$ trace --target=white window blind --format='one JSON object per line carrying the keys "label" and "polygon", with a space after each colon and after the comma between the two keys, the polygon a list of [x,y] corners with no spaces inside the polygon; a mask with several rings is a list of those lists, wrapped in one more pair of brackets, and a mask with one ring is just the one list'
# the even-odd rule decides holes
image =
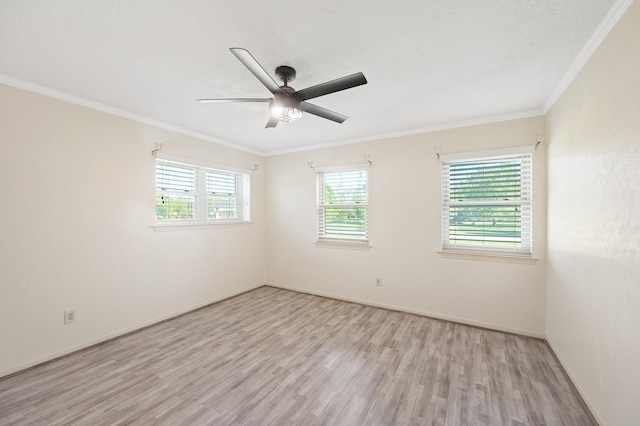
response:
{"label": "white window blind", "polygon": [[195,220],[196,186],[196,171],[194,168],[168,163],[156,163],[156,218],[159,220]]}
{"label": "white window blind", "polygon": [[505,156],[482,158],[476,158],[467,161],[460,159],[449,161],[443,159],[443,249],[451,249],[474,250],[520,254],[531,254],[532,248],[532,153],[524,153]]}
{"label": "white window blind", "polygon": [[208,220],[229,220],[238,218],[238,211],[241,204],[238,198],[239,189],[239,176],[234,174],[229,173],[206,171],[206,178],[207,206],[207,216]]}
{"label": "white window blind", "polygon": [[360,169],[333,172],[320,170],[317,174],[318,191],[318,241],[358,241],[366,244],[368,237],[368,171]]}
{"label": "white window blind", "polygon": [[173,161],[156,159],[156,219],[159,224],[199,224],[249,221],[250,203],[249,197],[250,191],[250,175],[233,171],[217,170],[199,165]]}

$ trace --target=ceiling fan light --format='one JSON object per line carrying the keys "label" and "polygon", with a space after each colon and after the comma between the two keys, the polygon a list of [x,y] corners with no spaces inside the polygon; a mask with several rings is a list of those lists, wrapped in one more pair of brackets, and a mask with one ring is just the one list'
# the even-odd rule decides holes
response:
{"label": "ceiling fan light", "polygon": [[298,119],[302,116],[302,111],[299,109],[292,106],[284,106],[278,105],[274,103],[271,108],[270,112],[271,116],[281,121],[289,122],[294,121]]}

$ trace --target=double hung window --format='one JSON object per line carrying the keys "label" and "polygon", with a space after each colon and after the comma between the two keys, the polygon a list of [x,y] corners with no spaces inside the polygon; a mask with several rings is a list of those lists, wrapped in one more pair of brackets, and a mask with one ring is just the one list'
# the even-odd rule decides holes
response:
{"label": "double hung window", "polygon": [[359,168],[354,166],[354,168],[317,168],[317,184],[318,242],[326,242],[367,244],[368,240],[368,170],[363,167]]}
{"label": "double hung window", "polygon": [[443,250],[463,250],[485,252],[509,253],[519,255],[531,255],[532,248],[532,147],[518,148],[480,153],[445,155],[441,156],[443,163]]}
{"label": "double hung window", "polygon": [[238,222],[249,222],[250,204],[249,200],[250,186],[250,178],[248,173],[219,169],[211,166],[180,161],[157,159],[155,180],[156,194],[156,219],[158,224],[208,224]]}

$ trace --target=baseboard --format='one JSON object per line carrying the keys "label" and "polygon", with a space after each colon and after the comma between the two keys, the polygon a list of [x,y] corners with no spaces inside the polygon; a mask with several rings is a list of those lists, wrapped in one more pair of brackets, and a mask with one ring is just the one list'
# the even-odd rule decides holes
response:
{"label": "baseboard", "polygon": [[105,342],[140,330],[162,322],[176,318],[191,312],[239,295],[256,289],[263,286],[262,283],[251,288],[237,292],[234,292],[218,298],[177,311],[168,315],[157,318],[153,320],[124,329],[118,331],[65,349],[51,354],[46,355],[24,363],[0,371],[0,378],[40,365],[79,351]]}
{"label": "baseboard", "polygon": [[506,327],[494,324],[481,322],[452,316],[443,315],[426,311],[412,309],[399,306],[372,301],[364,299],[352,298],[330,293],[319,292],[303,288],[267,283],[267,286],[330,298],[350,302],[402,312],[453,322],[476,327],[498,331],[530,337],[544,340],[546,337],[544,333]]}
{"label": "baseboard", "polygon": [[593,417],[596,422],[601,425],[604,425],[605,423],[598,413],[586,394],[580,386],[575,376],[570,369],[566,363],[560,355],[557,349],[551,341],[547,338],[545,341],[553,355],[558,361],[568,378],[570,382],[573,386],[581,398],[584,404]]}
{"label": "baseboard", "polygon": [[389,304],[380,303],[363,299],[347,297],[330,293],[319,292],[297,287],[278,285],[271,283],[257,285],[238,292],[234,292],[153,320],[106,335],[101,337],[30,361],[4,370],[0,371],[0,378],[14,374],[41,364],[46,363],[73,353],[143,329],[165,321],[173,319],[194,311],[265,286],[277,288],[339,300],[401,312],[404,312],[437,319],[493,330],[531,337],[544,340],[562,368],[596,422],[604,424],[594,407],[572,372],[558,352],[553,343],[543,334],[526,330],[517,329],[455,317],[437,314],[425,311],[406,308]]}
{"label": "baseboard", "polygon": [[404,308],[393,305],[375,302],[362,299],[346,297],[329,293],[319,292],[297,287],[278,285],[271,283],[267,283],[266,286],[277,288],[334,299],[397,311],[404,312],[437,319],[498,331],[530,337],[542,340],[546,343],[554,357],[557,359],[559,364],[589,412],[597,423],[603,425],[605,424],[593,405],[580,386],[575,377],[567,365],[559,355],[557,350],[551,341],[548,340],[545,334],[525,330],[517,329],[455,317],[436,314],[425,311]]}

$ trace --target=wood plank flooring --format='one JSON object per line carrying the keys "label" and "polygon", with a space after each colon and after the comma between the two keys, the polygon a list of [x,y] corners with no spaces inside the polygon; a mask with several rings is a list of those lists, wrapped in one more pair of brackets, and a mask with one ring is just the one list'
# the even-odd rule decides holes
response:
{"label": "wood plank flooring", "polygon": [[0,380],[0,425],[111,425],[116,424],[219,425],[596,425],[544,341],[268,287],[264,287]]}

